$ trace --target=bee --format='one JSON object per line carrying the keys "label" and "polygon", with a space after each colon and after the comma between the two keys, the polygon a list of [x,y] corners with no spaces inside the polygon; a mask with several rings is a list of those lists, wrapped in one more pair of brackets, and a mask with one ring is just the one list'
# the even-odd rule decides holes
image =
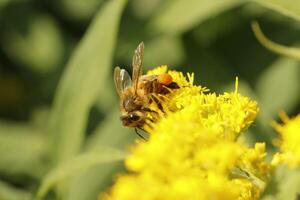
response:
{"label": "bee", "polygon": [[157,104],[158,108],[162,110],[162,107],[157,98],[156,99],[157,94],[163,95],[169,93],[171,88],[172,89],[180,88],[172,79],[171,75],[167,74],[151,75],[142,75],[142,69],[144,54],[144,44],[145,43],[141,42],[136,49],[132,61],[132,79],[126,70],[119,67],[115,67],[114,72],[114,79],[116,90],[119,96],[120,100],[120,109],[121,115],[120,119],[125,127],[142,128],[145,124],[147,119],[148,113],[157,113],[148,107],[154,100]]}

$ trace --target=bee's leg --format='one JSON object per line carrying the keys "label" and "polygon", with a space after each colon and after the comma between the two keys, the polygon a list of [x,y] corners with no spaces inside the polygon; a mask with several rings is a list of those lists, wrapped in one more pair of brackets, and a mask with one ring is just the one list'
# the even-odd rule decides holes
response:
{"label": "bee's leg", "polygon": [[168,97],[164,95],[158,94],[159,97],[165,101],[170,101],[170,97],[169,99]]}
{"label": "bee's leg", "polygon": [[148,133],[146,130],[140,127],[137,128],[139,129],[147,133]]}
{"label": "bee's leg", "polygon": [[179,89],[180,88],[178,84],[175,82],[170,83],[172,84],[167,85],[163,85],[163,88],[161,94],[166,94],[171,93],[174,91],[172,90]]}
{"label": "bee's leg", "polygon": [[153,100],[156,104],[159,109],[164,113],[165,113],[161,103],[161,100],[158,98],[160,97],[158,97],[154,94],[151,95]]}
{"label": "bee's leg", "polygon": [[157,115],[157,112],[148,108],[144,108],[141,110],[148,112],[156,113]]}
{"label": "bee's leg", "polygon": [[174,89],[178,89],[180,88],[178,84],[175,82],[173,82],[168,85],[162,85],[160,91],[157,93],[162,95],[172,93]]}
{"label": "bee's leg", "polygon": [[[159,109],[163,112],[164,112],[163,108],[160,102],[160,100],[155,94],[151,94],[150,97],[151,101],[149,102],[155,102],[155,103]],[[152,112],[156,112],[157,113],[156,111],[152,111]]]}
{"label": "bee's leg", "polygon": [[[149,120],[151,122],[155,122],[153,119],[149,118],[146,119]],[[157,112],[156,111],[156,113],[157,113]]]}
{"label": "bee's leg", "polygon": [[[151,129],[153,129],[153,128],[152,124],[148,122],[148,123],[145,124]],[[153,123],[154,121],[155,120],[149,119],[147,119]],[[143,130],[148,133],[148,132],[143,129],[141,130]]]}
{"label": "bee's leg", "polygon": [[[137,128],[136,128],[134,129],[136,134],[145,141],[146,141],[148,140],[137,131]],[[141,129],[140,127],[139,129]],[[143,129],[142,128],[142,130],[143,130]]]}
{"label": "bee's leg", "polygon": [[[149,108],[145,108],[147,107],[143,108],[142,107],[142,111],[149,112],[149,113],[153,113],[154,115],[155,116],[151,115],[154,117],[158,117],[159,115],[160,114],[156,111]],[[152,118],[148,117],[146,119],[151,122],[152,122],[152,123],[156,121]],[[146,121],[145,124],[149,126],[150,127],[152,126],[148,123]],[[140,129],[146,132],[145,130],[139,127],[139,129]]]}

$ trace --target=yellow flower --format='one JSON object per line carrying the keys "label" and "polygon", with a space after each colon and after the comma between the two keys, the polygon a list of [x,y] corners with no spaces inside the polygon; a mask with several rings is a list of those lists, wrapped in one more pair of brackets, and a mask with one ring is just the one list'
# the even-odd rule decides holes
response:
{"label": "yellow flower", "polygon": [[187,79],[181,72],[168,71],[165,65],[148,72],[150,74],[169,73],[180,88],[172,91],[164,97],[160,96],[164,112],[159,111],[154,102],[150,107],[159,113],[156,121],[145,127],[150,135],[149,141],[138,141],[136,145],[131,148],[131,153],[124,163],[129,172],[125,175],[120,175],[109,193],[104,195],[104,199],[130,200],[135,199],[145,200],[158,199],[186,200],[203,199],[238,199],[242,200],[257,199],[262,191],[269,172],[269,164],[265,162],[265,144],[257,144],[254,149],[247,147],[243,144],[237,142],[237,138],[253,121],[258,110],[256,102],[239,94],[237,91],[220,95],[209,93],[207,89],[193,84],[193,74],[189,74]]}
{"label": "yellow flower", "polygon": [[242,157],[239,161],[239,167],[245,169],[253,178],[253,174],[256,178],[266,181],[267,178],[270,171],[270,165],[265,162],[261,162],[265,159],[266,155],[265,143],[256,143],[254,148],[250,148],[246,149]]}
{"label": "yellow flower", "polygon": [[[193,85],[194,78],[194,74],[188,74],[188,80],[181,72],[169,71],[168,73],[172,76],[174,80],[180,87],[179,89],[170,91],[172,92],[162,97],[161,98],[162,105],[167,115],[182,109],[189,110],[184,113],[191,116],[185,118],[190,120],[193,119],[203,126],[212,129],[214,129],[222,135],[222,137],[232,140],[235,140],[242,130],[248,127],[254,120],[258,111],[257,103],[251,100],[247,97],[240,95],[237,91],[237,87],[235,92],[218,95],[214,93],[208,93],[208,89],[204,87]],[[168,68],[165,66],[161,66],[149,72],[151,74],[166,73]],[[160,118],[164,118],[165,114],[158,109],[154,102],[151,108],[161,114]],[[154,132],[152,130],[146,129],[150,133]],[[163,129],[166,127],[160,127]],[[160,130],[155,132],[161,132]]]}
{"label": "yellow flower", "polygon": [[281,124],[275,124],[275,127],[279,134],[281,138],[274,142],[280,147],[280,153],[276,153],[273,158],[272,163],[273,165],[277,165],[281,163],[285,163],[289,165],[291,167],[299,167],[300,165],[300,113],[299,115],[291,119],[289,119],[286,115],[282,114],[282,119],[284,123],[285,124],[279,125]]}

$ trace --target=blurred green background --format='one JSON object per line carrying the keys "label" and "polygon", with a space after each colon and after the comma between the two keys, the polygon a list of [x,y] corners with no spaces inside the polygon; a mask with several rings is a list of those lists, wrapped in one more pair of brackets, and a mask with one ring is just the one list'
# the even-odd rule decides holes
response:
{"label": "blurred green background", "polygon": [[145,54],[144,71],[165,64],[171,69],[196,73],[196,83],[209,88],[215,92],[233,91],[235,78],[238,75],[240,82],[240,92],[253,98],[259,102],[260,112],[253,126],[248,130],[247,139],[251,145],[254,141],[266,141],[271,152],[271,140],[275,135],[270,123],[272,119],[278,120],[278,112],[284,110],[291,116],[296,115],[300,109],[300,67],[299,61],[275,54],[263,47],[256,39],[251,28],[251,21],[258,20],[265,34],[273,41],[288,46],[297,46],[300,41],[300,3],[290,0],[265,0],[257,1],[227,0],[217,1],[201,0],[44,0],[0,0],[0,200],[26,200],[33,199],[39,190],[37,198],[44,199],[58,199],[85,200],[94,199],[110,185],[117,173],[123,171],[122,160],[128,147],[137,137],[132,130],[123,128],[119,120],[118,100],[113,83],[113,67],[119,65],[131,72],[131,59],[135,48],[141,41],[145,42]]}

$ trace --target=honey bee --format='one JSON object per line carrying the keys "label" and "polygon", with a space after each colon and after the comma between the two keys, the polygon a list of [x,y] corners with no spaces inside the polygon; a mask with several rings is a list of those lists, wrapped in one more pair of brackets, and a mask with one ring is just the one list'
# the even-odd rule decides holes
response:
{"label": "honey bee", "polygon": [[145,125],[148,113],[156,113],[149,108],[150,102],[151,104],[154,100],[162,111],[162,106],[156,98],[156,95],[159,94],[163,95],[169,93],[170,89],[174,89],[179,88],[177,84],[173,81],[172,77],[168,74],[150,75],[142,75],[142,69],[144,53],[144,44],[145,43],[141,42],[135,51],[132,62],[132,79],[126,70],[119,67],[115,67],[114,74],[114,80],[116,89],[118,94],[120,98],[120,106],[121,118],[122,124],[126,127],[141,128]]}

